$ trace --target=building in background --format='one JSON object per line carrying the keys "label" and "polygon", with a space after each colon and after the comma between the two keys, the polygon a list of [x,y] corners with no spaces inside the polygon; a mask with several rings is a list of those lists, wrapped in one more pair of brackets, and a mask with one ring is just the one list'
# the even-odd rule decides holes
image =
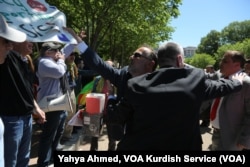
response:
{"label": "building in background", "polygon": [[191,46],[183,48],[184,50],[184,56],[187,58],[189,58],[193,56],[194,55],[197,48],[195,47],[189,47]]}

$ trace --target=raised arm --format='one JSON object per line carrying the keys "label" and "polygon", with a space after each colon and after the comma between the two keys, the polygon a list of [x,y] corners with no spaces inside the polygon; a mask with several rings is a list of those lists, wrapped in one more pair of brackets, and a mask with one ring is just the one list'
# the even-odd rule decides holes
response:
{"label": "raised arm", "polygon": [[205,80],[206,87],[207,87],[206,91],[206,95],[205,99],[212,99],[217,97],[221,97],[231,93],[236,92],[240,90],[241,90],[242,86],[242,80],[244,79],[245,75],[246,74],[236,74],[231,78],[233,79],[225,79],[221,78],[221,79],[215,81],[208,79]]}
{"label": "raised arm", "polygon": [[76,46],[76,47],[80,52],[80,54],[83,60],[88,66],[91,70],[93,70],[99,74],[106,79],[110,80],[110,82],[116,86],[118,86],[121,82],[121,70],[116,69],[106,64],[106,62],[95,52],[89,48],[86,44],[72,29],[68,28],[65,29],[76,39],[78,43]]}

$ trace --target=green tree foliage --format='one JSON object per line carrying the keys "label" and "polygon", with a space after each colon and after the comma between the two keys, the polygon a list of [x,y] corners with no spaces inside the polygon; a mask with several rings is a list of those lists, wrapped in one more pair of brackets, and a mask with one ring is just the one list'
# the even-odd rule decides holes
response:
{"label": "green tree foliage", "polygon": [[248,38],[250,38],[250,20],[245,20],[247,21],[239,22],[233,22],[231,23],[221,31],[221,38],[222,44],[234,44],[238,42],[240,42]]}
{"label": "green tree foliage", "polygon": [[181,0],[97,0],[46,0],[49,4],[57,6],[58,9],[65,13],[67,20],[67,26],[72,28],[78,33],[81,29],[85,30],[87,37],[84,41],[94,50],[95,50],[106,59],[109,58],[113,60],[117,59],[121,62],[127,58],[140,44],[146,43],[155,48],[159,42],[169,39],[172,32],[173,32],[173,28],[168,25],[172,18],[178,16],[179,12],[178,8],[181,3]]}
{"label": "green tree foliage", "polygon": [[216,62],[214,58],[212,57],[211,56],[211,55],[206,54],[202,53],[204,54],[196,54],[192,57],[187,59],[186,60],[185,62],[195,67],[204,69],[207,65],[214,65],[215,61]]}
{"label": "green tree foliage", "polygon": [[208,35],[202,38],[200,43],[197,48],[196,53],[205,53],[213,56],[214,55],[221,44],[220,43],[220,32],[219,32],[215,30],[211,30],[213,31],[209,31],[211,32],[207,34]]}
{"label": "green tree foliage", "polygon": [[246,58],[250,58],[250,38],[248,39],[243,40],[245,41],[234,43],[236,44],[230,44],[221,46],[218,50],[216,56],[216,61],[220,61],[220,60],[224,54],[227,50],[236,50],[241,52],[245,54]]}
{"label": "green tree foliage", "polygon": [[186,58],[185,57],[185,62],[186,64],[190,64],[191,65],[192,58],[190,57]]}
{"label": "green tree foliage", "polygon": [[219,68],[219,63],[221,58],[226,50],[237,50],[243,52],[246,56],[246,58],[250,58],[250,41],[249,43],[250,35],[250,20],[246,20],[248,21],[238,22],[233,22],[231,23],[227,26],[220,32],[213,30],[204,37],[201,39],[201,43],[198,46],[196,53],[205,53],[211,55],[216,61],[214,65],[215,68]]}
{"label": "green tree foliage", "polygon": [[242,42],[242,51],[245,55],[247,59],[250,59],[250,38],[246,39]]}

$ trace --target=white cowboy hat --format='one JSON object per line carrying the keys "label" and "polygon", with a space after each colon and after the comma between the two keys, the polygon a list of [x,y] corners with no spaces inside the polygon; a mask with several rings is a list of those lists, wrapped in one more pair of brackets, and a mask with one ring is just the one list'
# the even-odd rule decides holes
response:
{"label": "white cowboy hat", "polygon": [[8,26],[8,25],[4,17],[0,14],[0,37],[4,38],[11,41],[18,42],[24,42],[26,39],[26,34],[20,31]]}

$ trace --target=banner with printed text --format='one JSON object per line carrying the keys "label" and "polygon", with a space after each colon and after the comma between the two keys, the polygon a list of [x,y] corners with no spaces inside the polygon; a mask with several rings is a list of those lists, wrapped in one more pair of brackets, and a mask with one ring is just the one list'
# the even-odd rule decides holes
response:
{"label": "banner with printed text", "polygon": [[54,41],[64,43],[70,43],[74,44],[76,41],[68,32],[63,30],[63,27],[66,27],[66,16],[54,6],[50,6],[45,0],[0,0],[0,7],[1,9],[0,13],[5,17],[8,24],[10,26],[23,32],[27,34],[27,40],[34,42],[39,42]]}

